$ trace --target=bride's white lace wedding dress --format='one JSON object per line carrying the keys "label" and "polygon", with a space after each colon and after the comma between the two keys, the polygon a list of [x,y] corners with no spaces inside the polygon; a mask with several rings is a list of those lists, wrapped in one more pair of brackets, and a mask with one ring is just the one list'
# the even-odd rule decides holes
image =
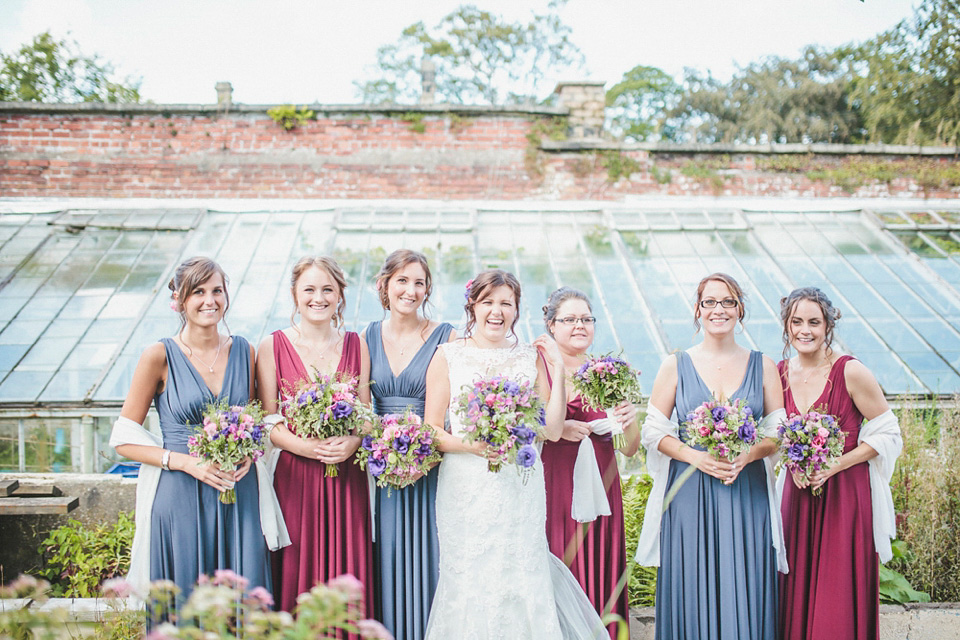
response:
{"label": "bride's white lace wedding dress", "polygon": [[[506,464],[498,474],[487,471],[487,460],[476,455],[446,453],[440,466],[436,505],[440,558],[440,578],[430,614],[426,636],[428,640],[519,639],[529,640],[586,639],[607,637],[599,617],[563,562],[549,552],[545,532],[546,504],[542,464],[538,459],[525,483],[514,465]],[[535,380],[537,351],[531,344],[508,349],[480,349],[457,342],[441,345],[448,364],[451,399],[450,423],[452,435],[463,435],[462,421],[451,408],[463,385],[472,384],[478,376],[506,375],[512,378]]]}

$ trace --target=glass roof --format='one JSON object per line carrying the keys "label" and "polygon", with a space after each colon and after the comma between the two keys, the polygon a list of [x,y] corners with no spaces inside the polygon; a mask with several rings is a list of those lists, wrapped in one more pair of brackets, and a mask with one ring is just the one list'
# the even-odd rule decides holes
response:
{"label": "glass roof", "polygon": [[463,284],[480,269],[496,265],[515,272],[524,286],[518,334],[528,341],[543,331],[539,310],[551,290],[563,284],[581,288],[591,296],[599,321],[595,350],[621,350],[643,373],[642,386],[648,394],[662,357],[697,341],[692,322],[692,298],[698,281],[709,272],[724,271],[738,279],[748,294],[748,320],[740,341],[779,360],[782,347],[778,300],[795,286],[819,285],[844,313],[837,330],[837,348],[860,358],[873,370],[886,393],[952,394],[960,391],[960,205],[956,210],[766,211],[725,208],[656,208],[616,204],[602,209],[540,203],[498,203],[496,207],[462,207],[437,201],[408,208],[396,203],[368,203],[314,211],[235,212],[200,209],[112,209],[0,214],[0,407],[122,402],[142,348],[179,328],[166,285],[178,261],[195,254],[212,255],[230,277],[229,329],[254,341],[290,322],[289,274],[294,261],[307,254],[333,254],[348,274],[347,327],[355,330],[384,315],[371,280],[388,252],[403,247],[424,251],[436,275],[431,316],[462,324]]}

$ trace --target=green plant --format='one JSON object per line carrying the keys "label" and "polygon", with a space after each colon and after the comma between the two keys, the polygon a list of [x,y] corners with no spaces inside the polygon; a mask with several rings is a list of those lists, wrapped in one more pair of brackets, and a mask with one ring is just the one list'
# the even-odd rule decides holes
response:
{"label": "green plant", "polygon": [[33,605],[41,605],[48,600],[50,587],[48,582],[26,575],[21,575],[11,584],[0,588],[0,598],[9,599],[15,598],[24,600],[24,604],[20,608],[4,607],[0,612],[0,638],[16,640],[53,640],[61,637],[66,621],[66,612],[60,609],[40,610]]}
{"label": "green plant", "polygon": [[652,486],[652,479],[647,474],[626,476],[621,480],[626,546],[628,558],[627,571],[631,574],[627,585],[629,606],[654,606],[656,590],[657,571],[656,567],[644,567],[635,565],[632,556],[637,544],[643,521],[646,505]]}
{"label": "green plant", "polygon": [[911,553],[896,557],[888,563],[890,569],[900,572],[918,590],[928,593],[934,602],[960,601],[960,538],[955,534],[960,527],[960,408],[956,403],[950,407],[915,407],[905,403],[899,413],[904,446],[891,484],[897,515],[898,538],[906,543]]}
{"label": "green plant", "polygon": [[670,169],[665,169],[661,170],[655,165],[651,165],[650,170],[651,175],[658,184],[668,184],[672,182],[672,173]]}
{"label": "green plant", "polygon": [[410,131],[417,133],[424,133],[426,129],[426,125],[423,121],[424,117],[424,113],[414,112],[406,112],[400,116],[400,119],[408,124]]}
{"label": "green plant", "polygon": [[619,151],[613,150],[598,151],[601,165],[607,170],[608,178],[609,182],[616,182],[621,178],[629,179],[632,174],[637,173],[641,171],[641,166],[639,162],[633,158]]}
{"label": "green plant", "polygon": [[98,594],[100,584],[105,580],[126,573],[129,568],[131,548],[134,530],[134,523],[131,514],[121,512],[116,523],[89,527],[71,518],[67,524],[52,530],[41,545],[40,552],[45,558],[46,569],[41,574],[52,582],[52,595],[59,597],[92,597]]}
{"label": "green plant", "polygon": [[529,175],[542,178],[544,171],[540,149],[544,137],[554,140],[563,140],[567,138],[567,121],[565,117],[559,116],[539,118],[533,121],[529,130],[525,136],[528,142],[525,152],[524,164]]}
{"label": "green plant", "polygon": [[295,105],[284,105],[273,107],[267,110],[267,115],[271,117],[274,121],[279,124],[287,131],[289,131],[303,125],[309,120],[315,118],[315,112],[305,106],[298,109]]}
{"label": "green plant", "polygon": [[[930,602],[929,594],[914,589],[902,574],[885,565],[879,565],[879,584],[880,602],[884,604],[902,604],[910,602]],[[894,559],[902,560],[908,564],[916,558],[907,549],[906,543],[901,540],[895,540],[892,544],[893,555]]]}

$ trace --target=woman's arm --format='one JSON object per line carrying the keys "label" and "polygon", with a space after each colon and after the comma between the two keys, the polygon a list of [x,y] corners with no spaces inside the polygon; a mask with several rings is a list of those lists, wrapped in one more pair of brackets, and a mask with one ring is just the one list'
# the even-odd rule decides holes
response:
{"label": "woman's arm", "polygon": [[[707,452],[694,449],[673,436],[666,436],[661,439],[657,448],[663,454],[696,467],[701,471],[724,482],[730,478],[733,468],[731,464],[724,460],[717,460]],[[677,360],[676,356],[672,355],[667,357],[662,364],[655,380],[649,403],[656,407],[665,416],[670,416],[674,409],[678,377]]]}
{"label": "woman's arm", "polygon": [[[234,486],[234,473],[222,471],[214,464],[202,464],[200,459],[190,455],[166,450],[161,447],[143,445],[125,444],[116,446],[117,453],[128,459],[157,467],[162,467],[165,455],[169,471],[182,471],[220,491],[226,491]],[[162,343],[157,343],[147,348],[142,355],[135,370],[132,382],[121,411],[121,416],[142,425],[145,419],[154,395],[164,387],[167,370],[165,349]]]}
{"label": "woman's arm", "polygon": [[472,453],[482,456],[485,446],[481,443],[466,443],[460,438],[446,432],[443,427],[445,415],[450,402],[450,389],[448,373],[448,364],[442,349],[437,349],[428,368],[426,379],[426,393],[424,421],[433,428],[437,448],[443,453]]}
{"label": "woman's arm", "polygon": [[[775,363],[768,356],[763,356],[762,360],[763,374],[762,390],[765,415],[784,408],[781,378]],[[770,437],[762,437],[750,449],[736,457],[733,462],[733,469],[728,484],[732,483],[743,469],[749,464],[757,460],[761,460],[776,452],[778,445],[777,439]]]}
{"label": "woman's arm", "polygon": [[548,380],[545,358],[536,357],[537,375],[537,388],[541,398],[545,400],[545,438],[552,441],[558,440],[563,433],[566,414],[566,398],[565,381],[566,373],[564,369],[563,361],[555,342],[550,338],[545,338],[541,336],[533,343],[538,349],[538,354],[542,351],[549,353],[553,366]]}

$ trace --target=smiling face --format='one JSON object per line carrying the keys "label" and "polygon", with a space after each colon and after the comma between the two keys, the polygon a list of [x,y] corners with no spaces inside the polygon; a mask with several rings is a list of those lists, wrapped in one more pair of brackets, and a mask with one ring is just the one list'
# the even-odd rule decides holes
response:
{"label": "smiling face", "polygon": [[303,321],[316,324],[328,324],[333,320],[340,300],[340,293],[338,285],[328,272],[318,266],[312,266],[304,270],[296,282],[293,294],[297,309]]}
{"label": "smiling face", "polygon": [[[724,282],[717,280],[709,280],[705,284],[697,306],[697,317],[701,320],[705,333],[718,336],[734,331],[737,322],[742,316],[743,312],[742,305],[735,295]],[[721,302],[730,300],[736,301],[737,305],[730,307],[724,307]],[[703,303],[711,304],[711,301],[716,303],[713,308],[704,308]]]}
{"label": "smiling face", "polygon": [[517,308],[514,293],[509,285],[501,285],[491,289],[483,298],[476,301],[473,306],[473,311],[476,321],[476,334],[490,342],[496,344],[502,342],[512,330],[514,322],[517,317]]}
{"label": "smiling face", "polygon": [[227,297],[223,278],[220,274],[215,272],[211,277],[193,288],[182,303],[182,307],[186,322],[192,324],[205,327],[210,326],[216,326],[222,318],[227,306]]}
{"label": "smiling face", "polygon": [[426,298],[427,292],[427,275],[422,266],[417,262],[410,262],[396,271],[386,282],[390,313],[406,314],[417,313]]}
{"label": "smiling face", "polygon": [[595,331],[595,325],[578,322],[570,325],[562,320],[577,318],[581,319],[593,317],[587,301],[577,298],[570,298],[561,303],[557,310],[556,317],[553,322],[551,328],[552,333],[561,351],[570,354],[581,354],[586,352],[590,347],[594,339]]}
{"label": "smiling face", "polygon": [[822,309],[820,305],[810,299],[800,299],[795,305],[789,320],[789,328],[791,344],[796,351],[801,354],[813,354],[825,348],[827,328]]}

